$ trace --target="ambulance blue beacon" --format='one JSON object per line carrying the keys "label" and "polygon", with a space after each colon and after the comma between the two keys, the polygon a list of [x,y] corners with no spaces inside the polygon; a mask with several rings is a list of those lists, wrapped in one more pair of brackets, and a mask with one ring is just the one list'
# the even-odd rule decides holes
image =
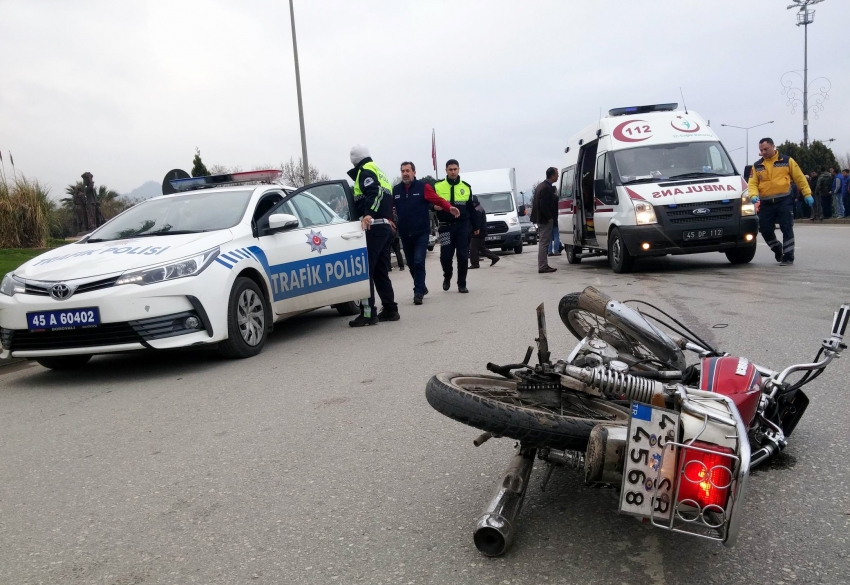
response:
{"label": "ambulance blue beacon", "polygon": [[53,369],[81,367],[95,354],[214,345],[225,358],[246,358],[260,353],[275,322],[318,308],[332,306],[342,315],[358,315],[360,300],[369,296],[368,266],[364,233],[354,212],[353,195],[347,181],[330,181],[312,184],[297,190],[278,184],[281,171],[265,170],[173,180],[169,182],[176,193],[149,199],[125,211],[78,242],[44,253],[4,276],[0,288],[0,358],[27,358]]}

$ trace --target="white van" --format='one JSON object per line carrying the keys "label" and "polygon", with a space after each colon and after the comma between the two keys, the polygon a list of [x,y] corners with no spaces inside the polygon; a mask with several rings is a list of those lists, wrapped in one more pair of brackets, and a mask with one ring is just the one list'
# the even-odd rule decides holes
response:
{"label": "white van", "polygon": [[515,202],[517,194],[514,168],[499,169],[461,173],[461,179],[470,185],[473,195],[477,197],[486,212],[487,224],[487,235],[485,239],[485,245],[489,248],[499,248],[504,251],[511,250],[518,254],[523,251],[522,231]]}
{"label": "white van", "polygon": [[706,252],[724,252],[731,263],[749,263],[755,255],[758,229],[755,207],[746,196],[747,184],[736,169],[723,145],[705,121],[693,112],[677,110],[678,103],[611,109],[608,115],[570,139],[560,183],[558,225],[569,263],[576,264],[584,257],[607,255],[612,268],[616,273],[630,272],[636,258]]}

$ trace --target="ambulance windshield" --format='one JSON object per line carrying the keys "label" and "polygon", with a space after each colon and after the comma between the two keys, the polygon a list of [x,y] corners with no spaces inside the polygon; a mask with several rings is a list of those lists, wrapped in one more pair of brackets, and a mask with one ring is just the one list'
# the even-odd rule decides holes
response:
{"label": "ambulance windshield", "polygon": [[694,142],[644,146],[614,152],[616,167],[622,184],[628,184],[646,182],[656,182],[664,180],[709,177],[731,176],[735,174],[735,170],[725,151],[719,142]]}

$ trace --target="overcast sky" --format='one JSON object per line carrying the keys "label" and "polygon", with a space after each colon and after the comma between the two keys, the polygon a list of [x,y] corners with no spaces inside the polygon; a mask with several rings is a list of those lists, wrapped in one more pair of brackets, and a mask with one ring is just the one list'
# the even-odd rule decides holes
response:
{"label": "overcast sky", "polygon": [[[803,70],[803,32],[786,0],[672,0],[516,1],[295,0],[309,160],[334,178],[344,177],[352,144],[368,144],[377,163],[393,178],[402,159],[416,162],[420,176],[430,173],[431,128],[436,129],[440,173],[447,157],[460,159],[461,172],[515,166],[521,191],[542,178],[546,166],[561,166],[568,138],[612,107],[680,101],[680,85],[689,107],[708,119],[740,167],[744,162],[744,132],[720,127],[720,123],[749,126],[773,119],[775,123],[750,133],[750,162],[757,153],[757,138],[770,134],[777,142],[802,139],[802,110],[793,114],[781,92],[780,77],[788,70]],[[20,172],[46,182],[56,194],[89,170],[98,182],[125,193],[175,167],[189,170],[195,147],[200,147],[204,163],[252,167],[301,155],[288,6],[287,0],[122,1],[0,0],[0,148],[8,170],[10,149]],[[833,85],[824,110],[810,124],[812,139],[836,138],[835,152],[850,152],[850,0],[827,0],[819,5],[809,36],[810,79],[826,75]]]}

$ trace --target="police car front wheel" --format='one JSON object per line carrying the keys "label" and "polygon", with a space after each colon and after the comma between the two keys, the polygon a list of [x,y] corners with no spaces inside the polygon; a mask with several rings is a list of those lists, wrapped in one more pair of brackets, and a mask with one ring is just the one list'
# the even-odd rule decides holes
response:
{"label": "police car front wheel", "polygon": [[228,307],[228,338],[219,344],[219,351],[224,357],[237,359],[251,357],[260,353],[267,339],[268,327],[267,319],[271,317],[267,310],[267,303],[259,287],[253,280],[243,277],[237,278],[231,291]]}

